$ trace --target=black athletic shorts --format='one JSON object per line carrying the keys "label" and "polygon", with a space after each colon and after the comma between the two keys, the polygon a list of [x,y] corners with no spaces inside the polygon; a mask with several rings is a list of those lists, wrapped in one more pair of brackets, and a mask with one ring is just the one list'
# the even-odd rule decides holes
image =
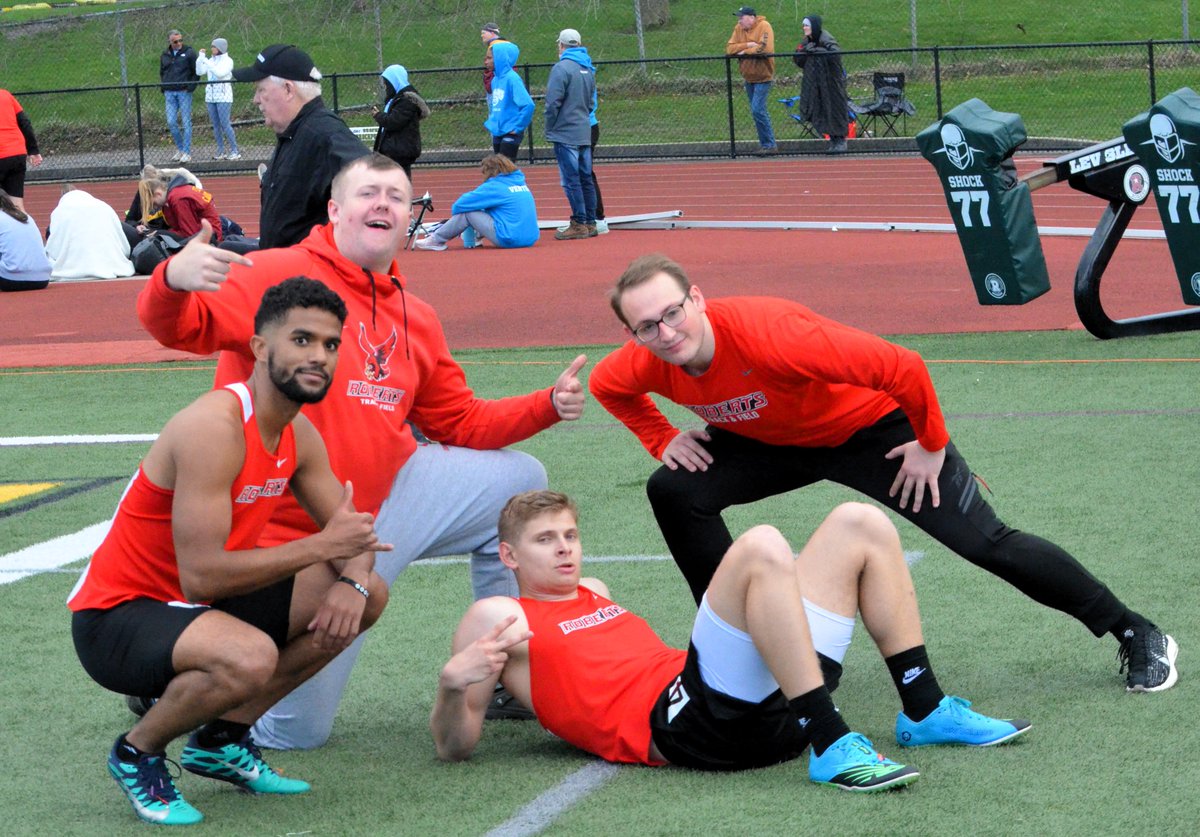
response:
{"label": "black athletic shorts", "polygon": [[759,703],[747,702],[713,690],[704,683],[700,672],[698,655],[694,646],[690,644],[683,672],[661,693],[652,710],[650,721],[653,741],[669,763],[703,770],[728,771],[762,767],[793,759],[801,754],[808,742],[785,698],[778,690]]}
{"label": "black athletic shorts", "polygon": [[[86,672],[101,686],[117,693],[145,697],[159,697],[176,674],[172,662],[173,647],[184,630],[210,607],[185,607],[147,599],[136,599],[106,610],[92,609],[75,612],[72,617],[72,634],[77,654]],[[227,613],[267,633],[280,649],[287,643],[289,616],[294,578],[289,578],[252,593],[215,602],[211,608]]]}
{"label": "black athletic shorts", "polygon": [[0,187],[12,197],[17,198],[24,198],[24,187],[27,169],[27,155],[17,155],[8,157],[0,158]]}

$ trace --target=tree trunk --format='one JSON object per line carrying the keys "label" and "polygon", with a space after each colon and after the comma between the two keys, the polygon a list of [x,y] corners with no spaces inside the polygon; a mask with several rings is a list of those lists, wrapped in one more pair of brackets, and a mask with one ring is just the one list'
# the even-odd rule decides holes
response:
{"label": "tree trunk", "polygon": [[670,18],[669,0],[635,0],[640,10],[643,26],[647,28],[665,25]]}

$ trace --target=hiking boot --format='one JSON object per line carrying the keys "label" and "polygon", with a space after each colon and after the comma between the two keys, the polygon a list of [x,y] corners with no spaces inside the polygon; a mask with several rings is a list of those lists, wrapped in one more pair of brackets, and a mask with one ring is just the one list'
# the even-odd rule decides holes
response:
{"label": "hiking boot", "polygon": [[584,239],[592,236],[587,226],[572,220],[565,230],[560,230],[555,233],[555,239],[560,240],[569,240]]}
{"label": "hiking boot", "polygon": [[819,757],[810,753],[809,772],[810,780],[819,784],[827,784],[846,790],[858,792],[874,792],[907,785],[919,778],[919,772],[915,769],[892,761],[876,751],[870,741],[862,734],[850,732],[838,739]]}
{"label": "hiking boot", "polygon": [[761,147],[753,152],[752,151],[753,156],[760,156],[758,157],[775,155],[779,152],[776,146],[769,147]]}
{"label": "hiking boot", "polygon": [[136,762],[125,762],[119,758],[117,750],[118,743],[114,743],[107,760],[108,770],[131,804],[136,815],[141,819],[151,823],[167,825],[187,825],[202,822],[203,815],[183,799],[179,793],[168,770],[169,763],[164,754],[144,755]]}
{"label": "hiking boot", "polygon": [[197,775],[230,783],[241,790],[252,793],[277,794],[297,794],[306,792],[311,788],[307,782],[284,777],[274,771],[262,758],[261,753],[249,733],[239,742],[227,744],[216,748],[205,748],[198,745],[197,736],[194,732],[189,738],[181,756],[181,763],[183,768]]}
{"label": "hiking boot", "polygon": [[931,714],[919,722],[915,722],[902,712],[898,714],[896,724],[896,740],[899,745],[909,747],[948,744],[957,744],[981,747],[1001,744],[1020,736],[1031,728],[1030,722],[1023,720],[1003,720],[990,718],[970,709],[971,702],[955,696],[945,696]]}
{"label": "hiking boot", "polygon": [[585,226],[588,232],[588,237],[596,237],[599,235],[597,223],[592,223],[590,224],[586,224]]}
{"label": "hiking boot", "polygon": [[597,234],[601,235],[608,234],[610,230],[607,221],[604,219],[597,219],[595,223],[595,227]]}
{"label": "hiking boot", "polygon": [[1152,622],[1126,629],[1121,639],[1117,657],[1120,662],[1120,673],[1126,673],[1127,692],[1156,692],[1171,688],[1178,680],[1178,672],[1175,666],[1178,650],[1175,640],[1169,635],[1163,634]]}
{"label": "hiking boot", "polygon": [[414,248],[424,250],[445,251],[448,245],[431,236],[427,236],[414,242]]}
{"label": "hiking boot", "polygon": [[846,153],[849,150],[845,138],[840,137],[838,138],[832,138],[827,149],[827,153],[834,154]]}
{"label": "hiking boot", "polygon": [[505,688],[501,684],[497,684],[485,713],[485,720],[535,720],[536,716],[534,712],[524,706]]}
{"label": "hiking boot", "polygon": [[131,695],[126,695],[125,700],[126,704],[129,709],[135,716],[140,717],[144,716],[153,705],[157,702],[157,698],[144,697]]}

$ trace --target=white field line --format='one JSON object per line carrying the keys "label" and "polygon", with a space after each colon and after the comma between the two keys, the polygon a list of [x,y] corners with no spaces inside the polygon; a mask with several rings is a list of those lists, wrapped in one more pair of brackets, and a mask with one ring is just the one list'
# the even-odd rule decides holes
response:
{"label": "white field line", "polygon": [[589,795],[617,774],[620,769],[619,765],[598,761],[584,766],[566,777],[556,785],[546,790],[517,812],[513,817],[486,833],[485,837],[529,837],[539,834],[554,823],[558,816]]}

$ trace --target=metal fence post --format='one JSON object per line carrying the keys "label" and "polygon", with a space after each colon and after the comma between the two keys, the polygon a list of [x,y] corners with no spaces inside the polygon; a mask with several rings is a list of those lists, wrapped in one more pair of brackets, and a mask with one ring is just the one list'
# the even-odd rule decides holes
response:
{"label": "metal fence post", "polygon": [[332,86],[333,104],[333,113],[340,113],[339,108],[338,74],[335,73],[331,75]]}
{"label": "metal fence post", "polygon": [[936,44],[933,48],[934,75],[936,99],[937,119],[942,119],[944,115],[943,108],[943,103],[942,88],[940,70],[940,49]]}
{"label": "metal fence post", "polygon": [[[535,150],[532,127],[532,120],[528,134],[528,146],[529,162],[532,164],[535,160]],[[528,91],[530,87],[530,66],[527,62],[523,67],[523,74],[526,90]]]}
{"label": "metal fence post", "polygon": [[727,104],[730,150],[730,157],[736,159],[735,127],[733,107],[732,68],[731,66],[732,62],[730,57],[726,55],[725,60],[727,95]]}
{"label": "metal fence post", "polygon": [[136,113],[136,119],[138,146],[139,162],[139,171],[145,167],[145,150],[144,129],[141,102],[141,84],[135,84],[134,86]]}
{"label": "metal fence post", "polygon": [[1147,42],[1148,56],[1148,69],[1150,100],[1150,107],[1157,101],[1156,88],[1156,80],[1154,56],[1154,43],[1152,39]]}

